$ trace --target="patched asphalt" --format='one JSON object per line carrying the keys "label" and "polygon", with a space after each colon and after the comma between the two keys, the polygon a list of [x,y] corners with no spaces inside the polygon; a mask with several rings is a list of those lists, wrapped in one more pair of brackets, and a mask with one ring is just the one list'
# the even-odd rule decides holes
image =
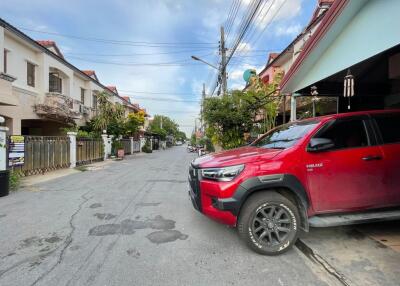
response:
{"label": "patched asphalt", "polygon": [[249,250],[239,239],[235,229],[224,226],[205,217],[193,209],[187,194],[187,170],[189,162],[196,156],[182,146],[149,154],[134,155],[122,161],[110,163],[99,169],[73,174],[36,185],[32,188],[26,188],[0,199],[0,286],[27,285],[208,285],[339,285],[333,279],[295,248],[280,256],[272,257],[261,256]]}

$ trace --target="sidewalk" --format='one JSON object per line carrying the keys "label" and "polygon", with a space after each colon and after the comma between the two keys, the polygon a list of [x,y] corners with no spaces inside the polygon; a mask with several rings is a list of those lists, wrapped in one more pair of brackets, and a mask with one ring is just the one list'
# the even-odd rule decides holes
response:
{"label": "sidewalk", "polygon": [[312,260],[317,263],[334,276],[344,285],[357,285],[362,286],[373,285],[398,286],[400,279],[400,253],[395,251],[396,247],[393,248],[382,243],[382,239],[389,244],[396,243],[394,239],[388,240],[388,233],[393,238],[393,231],[399,233],[398,226],[399,222],[390,222],[382,224],[369,224],[358,226],[354,226],[323,228],[311,228],[309,234],[302,234],[300,240],[297,244],[297,247]]}
{"label": "sidewalk", "polygon": [[124,160],[131,160],[135,158],[144,156],[144,153],[136,153],[132,155],[125,155],[124,159],[120,161],[113,159],[108,159],[105,161],[95,162],[91,164],[78,166],[75,168],[68,168],[47,172],[43,174],[28,176],[22,178],[20,187],[29,189],[33,191],[36,189],[32,188],[33,185],[45,182],[55,179],[67,176],[85,171],[93,171],[106,168],[107,166],[111,164],[120,162]]}

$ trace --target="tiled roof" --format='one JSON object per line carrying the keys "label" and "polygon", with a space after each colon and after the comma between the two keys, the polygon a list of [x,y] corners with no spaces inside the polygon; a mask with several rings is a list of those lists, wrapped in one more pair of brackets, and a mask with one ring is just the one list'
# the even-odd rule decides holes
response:
{"label": "tiled roof", "polygon": [[268,62],[269,63],[273,60],[278,57],[280,53],[269,53]]}
{"label": "tiled roof", "polygon": [[116,86],[106,86],[107,88],[113,92],[118,93],[117,90]]}
{"label": "tiled roof", "polygon": [[38,43],[43,46],[47,47],[55,45],[55,42],[51,40],[37,40],[37,44]]}
{"label": "tiled roof", "polygon": [[37,40],[36,42],[44,47],[48,49],[49,48],[53,47],[55,50],[58,56],[59,56],[64,59],[64,57],[57,45],[55,41],[51,40]]}
{"label": "tiled roof", "polygon": [[91,76],[95,75],[95,71],[93,70],[82,70],[82,73],[83,71],[86,75]]}

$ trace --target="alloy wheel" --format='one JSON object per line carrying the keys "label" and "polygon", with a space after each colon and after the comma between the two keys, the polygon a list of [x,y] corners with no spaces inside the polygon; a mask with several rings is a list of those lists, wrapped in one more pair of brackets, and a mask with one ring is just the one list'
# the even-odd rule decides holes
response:
{"label": "alloy wheel", "polygon": [[290,232],[292,228],[292,222],[291,217],[287,209],[280,205],[274,204],[269,204],[263,206],[257,210],[255,215],[252,221],[251,228],[254,237],[261,245],[265,245],[268,247],[277,246],[286,241]]}

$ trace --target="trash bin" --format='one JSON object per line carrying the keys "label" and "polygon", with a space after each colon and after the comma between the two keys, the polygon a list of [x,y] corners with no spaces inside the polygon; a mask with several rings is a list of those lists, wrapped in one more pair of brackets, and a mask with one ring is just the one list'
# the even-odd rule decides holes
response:
{"label": "trash bin", "polygon": [[7,196],[9,193],[9,171],[7,170],[3,171],[0,171],[0,197]]}

